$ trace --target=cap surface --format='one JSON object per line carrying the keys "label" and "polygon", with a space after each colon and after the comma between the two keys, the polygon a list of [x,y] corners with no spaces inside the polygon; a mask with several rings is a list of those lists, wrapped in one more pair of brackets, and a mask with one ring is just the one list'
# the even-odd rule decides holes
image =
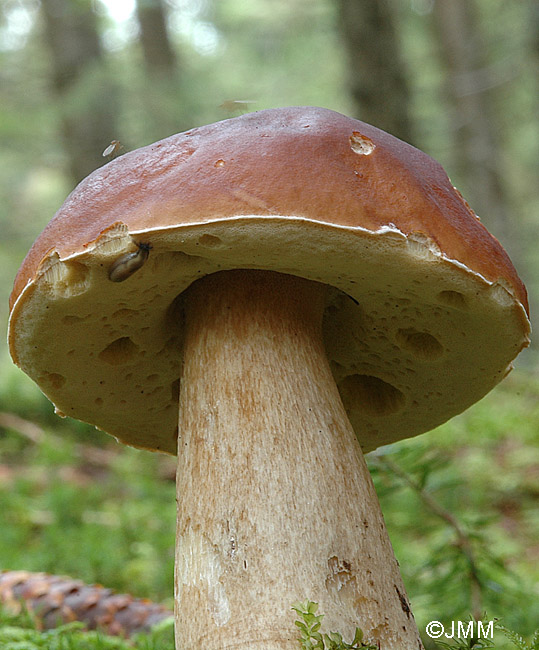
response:
{"label": "cap surface", "polygon": [[17,275],[10,301],[9,345],[13,360],[32,377],[61,412],[96,425],[129,445],[175,453],[182,335],[180,295],[195,279],[216,271],[235,268],[258,268],[298,275],[332,285],[324,320],[324,335],[330,362],[345,406],[364,450],[427,431],[473,404],[502,379],[519,351],[528,344],[527,293],[503,248],[486,230],[453,186],[440,165],[424,153],[371,126],[326,109],[297,107],[261,111],[178,134],[115,159],[86,178],[71,194],[30,250]]}

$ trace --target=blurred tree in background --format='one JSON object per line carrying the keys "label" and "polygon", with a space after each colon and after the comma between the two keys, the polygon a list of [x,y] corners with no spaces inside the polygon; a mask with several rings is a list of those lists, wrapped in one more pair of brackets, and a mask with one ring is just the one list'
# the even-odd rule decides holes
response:
{"label": "blurred tree in background", "polygon": [[410,92],[405,61],[401,51],[400,35],[397,29],[398,16],[390,0],[338,0],[340,14],[339,27],[348,57],[347,74],[349,91],[354,101],[354,116],[378,127],[409,143],[414,141],[410,102]]}
{"label": "blurred tree in background", "polygon": [[[102,143],[112,140],[115,130],[116,112],[113,99],[115,89],[106,72],[106,63],[98,29],[98,21],[90,0],[72,2],[68,0],[41,0],[41,7],[45,40],[50,52],[51,67],[50,74],[50,92],[58,111],[62,140],[68,159],[68,168],[72,179],[76,184],[100,165],[100,150]],[[98,87],[100,92],[95,92]]]}
{"label": "blurred tree in background", "polygon": [[[502,240],[529,289],[532,314],[539,306],[539,191],[538,187],[539,9],[535,0],[228,0],[0,0],[0,220],[3,235],[0,241],[0,314],[6,323],[8,297],[14,275],[30,245],[77,182],[108,159],[101,154],[114,139],[127,151],[189,128],[252,110],[289,105],[320,105],[361,118],[421,148],[441,162],[487,228]],[[28,415],[31,409],[48,409],[34,385],[12,366],[4,345],[0,359],[0,410]],[[537,375],[537,358],[528,352],[519,363]],[[384,477],[378,477],[377,488],[384,490]],[[511,436],[519,438],[518,427],[512,425]],[[422,547],[419,536],[413,548]]]}
{"label": "blurred tree in background", "polygon": [[148,74],[168,78],[170,83],[174,85],[177,65],[174,49],[168,34],[166,5],[160,0],[136,0],[136,14],[140,29],[140,41]]}

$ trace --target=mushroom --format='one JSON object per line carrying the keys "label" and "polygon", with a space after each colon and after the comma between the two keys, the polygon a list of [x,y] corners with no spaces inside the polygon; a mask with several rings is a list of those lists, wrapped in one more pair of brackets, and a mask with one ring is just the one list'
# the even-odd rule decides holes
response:
{"label": "mushroom", "polygon": [[[454,188],[439,164],[422,152],[369,125],[323,108],[295,107],[256,112],[177,135],[119,157],[94,172],[74,190],[30,250],[16,278],[10,304],[9,345],[14,362],[35,380],[60,413],[86,421],[132,446],[178,455],[178,504],[175,585],[177,647],[215,649],[239,647],[279,650],[298,648],[290,604],[305,597],[319,603],[328,627],[349,636],[360,625],[367,641],[389,650],[422,647],[363,454],[377,447],[431,430],[481,398],[507,374],[515,357],[528,343],[529,325],[526,291],[507,255]],[[120,267],[120,282],[108,277]]]}

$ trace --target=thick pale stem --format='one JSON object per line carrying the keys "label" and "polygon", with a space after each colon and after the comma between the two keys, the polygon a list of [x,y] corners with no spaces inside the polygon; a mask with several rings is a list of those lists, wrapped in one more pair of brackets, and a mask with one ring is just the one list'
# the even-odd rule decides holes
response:
{"label": "thick pale stem", "polygon": [[226,271],[209,276],[195,283],[186,293],[184,365],[181,383],[178,458],[178,513],[176,563],[176,641],[178,650],[217,650],[241,647],[259,650],[300,650],[291,604],[308,598],[319,603],[326,631],[339,631],[350,641],[357,625],[363,629],[366,639],[385,650],[416,650],[422,647],[382,517],[378,501],[358,443],[344,410],[325,355],[321,329],[326,287],[292,276],[260,271]]}

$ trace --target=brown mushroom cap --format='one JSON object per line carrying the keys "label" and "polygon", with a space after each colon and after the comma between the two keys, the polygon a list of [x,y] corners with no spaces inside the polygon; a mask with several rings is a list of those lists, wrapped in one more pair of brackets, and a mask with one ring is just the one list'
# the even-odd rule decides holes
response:
{"label": "brown mushroom cap", "polygon": [[[436,161],[417,149],[369,125],[325,109],[298,107],[260,111],[179,134],[122,156],[95,171],[74,190],[34,244],[19,270],[10,301],[9,345],[14,361],[38,383],[60,412],[90,423],[131,445],[175,454],[182,332],[180,295],[195,279],[220,270],[239,268],[265,269],[296,275],[332,285],[324,321],[326,349],[341,396],[364,451],[432,429],[478,400],[503,378],[520,350],[528,344],[529,324],[526,291],[503,248],[485,229]],[[121,256],[137,251],[141,243],[152,247],[142,267],[122,282],[110,282],[109,269]]]}

